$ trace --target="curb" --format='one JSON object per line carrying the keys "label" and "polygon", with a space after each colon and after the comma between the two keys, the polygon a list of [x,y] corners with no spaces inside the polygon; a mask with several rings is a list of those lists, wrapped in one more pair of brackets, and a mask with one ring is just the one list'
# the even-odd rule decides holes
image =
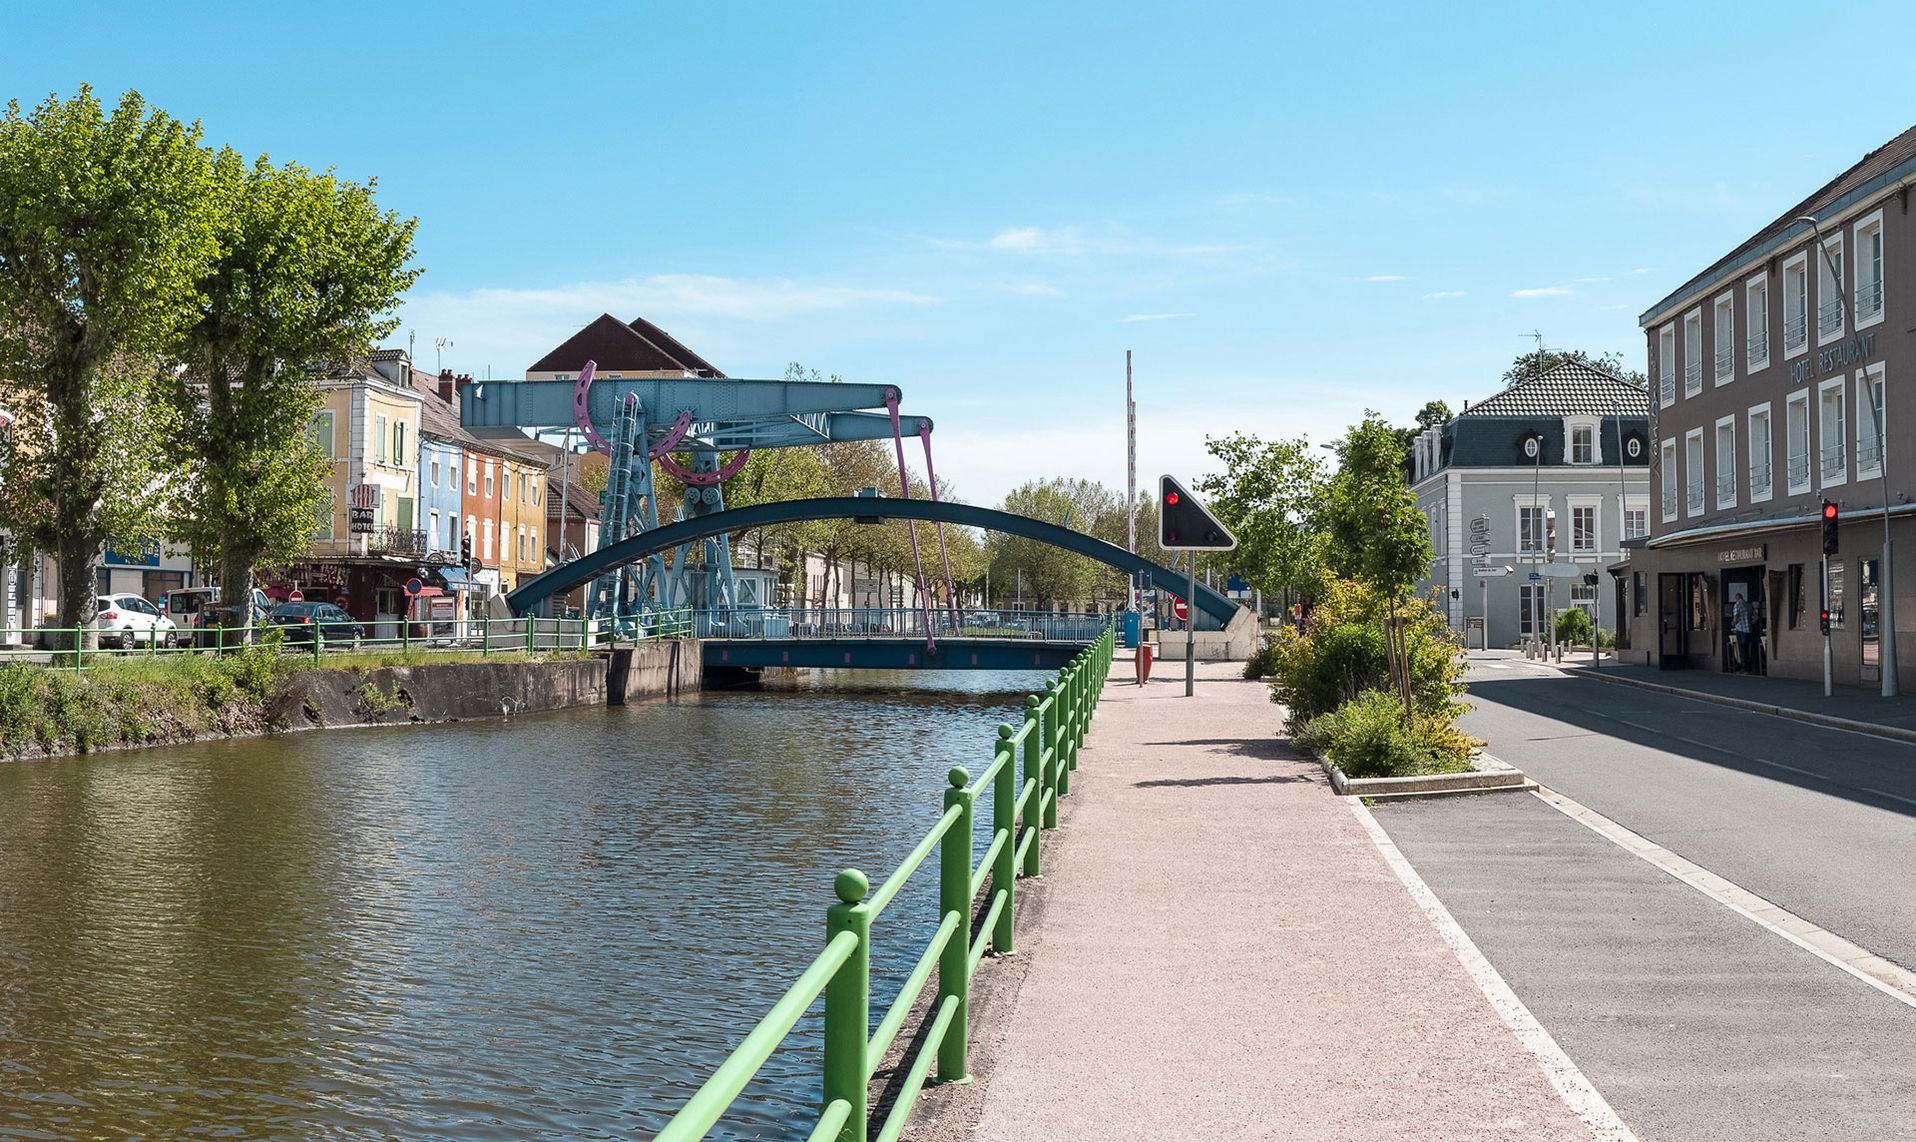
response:
{"label": "curb", "polygon": [[1916,730],[1884,725],[1809,711],[1794,707],[1728,696],[1598,672],[1576,670],[1563,673],[1617,685],[1670,694],[1694,700],[1713,703],[1797,721],[1905,743],[1916,743]]}
{"label": "curb", "polygon": [[1340,796],[1364,798],[1370,800],[1404,800],[1439,796],[1501,792],[1526,792],[1538,789],[1537,783],[1528,779],[1520,770],[1489,754],[1479,754],[1475,761],[1480,767],[1467,772],[1380,778],[1350,778],[1326,757],[1320,756],[1316,759],[1326,773],[1335,792]]}

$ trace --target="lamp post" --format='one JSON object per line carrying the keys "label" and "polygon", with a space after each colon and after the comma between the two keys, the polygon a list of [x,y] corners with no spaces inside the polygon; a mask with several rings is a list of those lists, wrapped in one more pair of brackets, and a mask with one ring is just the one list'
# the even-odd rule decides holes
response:
{"label": "lamp post", "polygon": [[[1883,533],[1878,595],[1878,645],[1880,692],[1883,697],[1897,697],[1899,688],[1893,605],[1892,550],[1890,530],[1890,483],[1888,466],[1887,401],[1887,380],[1885,376],[1880,400],[1872,393],[1872,402],[1875,406],[1878,477],[1881,488]],[[1811,214],[1795,219],[1809,226],[1832,278],[1843,315],[1852,333],[1855,327],[1853,307],[1848,302],[1840,270],[1835,266],[1822,237],[1818,220]],[[1825,691],[1830,692],[1829,656],[1826,644]],[[1824,573],[1824,604],[1827,609],[1828,576]]]}

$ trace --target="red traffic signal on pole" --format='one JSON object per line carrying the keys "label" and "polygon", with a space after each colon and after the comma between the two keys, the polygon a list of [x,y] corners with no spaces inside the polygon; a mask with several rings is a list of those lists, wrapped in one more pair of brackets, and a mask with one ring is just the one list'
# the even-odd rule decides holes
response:
{"label": "red traffic signal on pole", "polygon": [[1164,550],[1217,551],[1234,549],[1237,543],[1231,532],[1173,477],[1167,474],[1160,477],[1159,547]]}
{"label": "red traffic signal on pole", "polygon": [[1822,539],[1822,552],[1826,556],[1839,554],[1838,528],[1839,522],[1839,508],[1835,502],[1826,499],[1822,502],[1821,515]]}

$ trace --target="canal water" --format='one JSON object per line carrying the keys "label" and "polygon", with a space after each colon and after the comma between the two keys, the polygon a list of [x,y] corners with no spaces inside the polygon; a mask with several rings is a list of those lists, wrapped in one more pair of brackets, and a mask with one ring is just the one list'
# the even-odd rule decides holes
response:
{"label": "canal water", "polygon": [[[441,727],[340,731],[0,766],[0,1138],[627,1139],[650,1137],[820,949],[832,875],[853,865],[882,880],[940,815],[948,767],[988,765],[997,724],[1018,717],[1033,674],[825,674],[801,692],[704,694],[683,701]],[[800,1138],[817,1101],[817,1006],[714,1138]],[[873,942],[889,995],[935,927],[935,858],[879,920]]]}

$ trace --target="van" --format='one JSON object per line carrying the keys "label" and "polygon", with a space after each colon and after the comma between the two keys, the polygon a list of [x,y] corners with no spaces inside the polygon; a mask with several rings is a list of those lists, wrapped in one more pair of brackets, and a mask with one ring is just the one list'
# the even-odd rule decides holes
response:
{"label": "van", "polygon": [[[251,641],[250,633],[230,632],[222,639],[216,629],[221,625],[220,592],[218,587],[191,587],[168,591],[163,597],[163,611],[178,630],[180,643],[196,647],[216,647],[223,642],[235,644]],[[239,622],[227,621],[228,626],[257,627],[273,605],[263,591],[255,588],[252,593],[252,606],[248,615],[241,617]]]}

